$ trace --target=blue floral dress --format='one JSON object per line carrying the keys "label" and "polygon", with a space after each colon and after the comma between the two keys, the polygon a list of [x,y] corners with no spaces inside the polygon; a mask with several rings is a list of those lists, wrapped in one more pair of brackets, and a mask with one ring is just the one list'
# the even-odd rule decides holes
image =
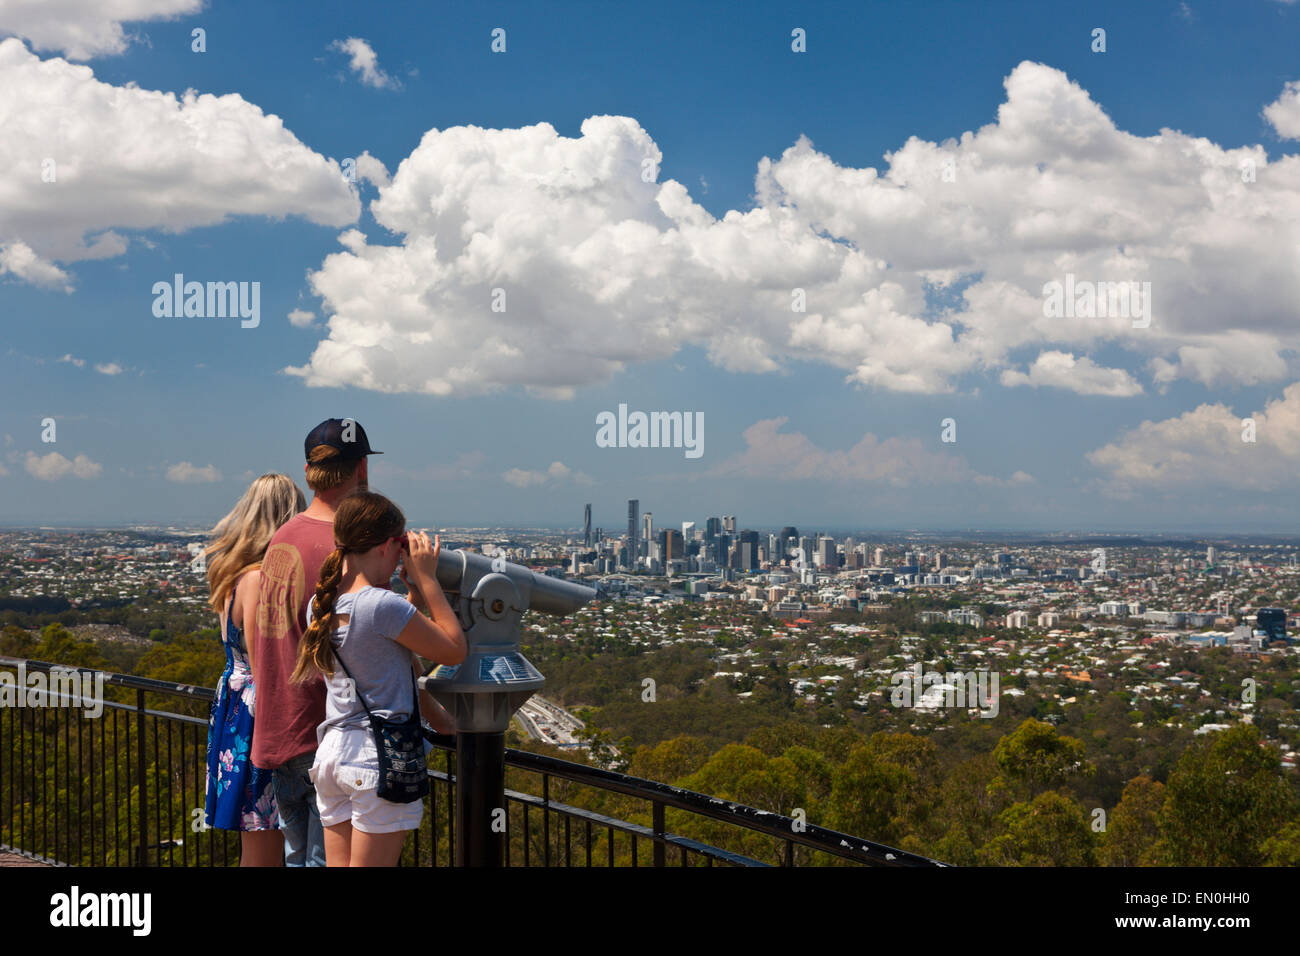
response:
{"label": "blue floral dress", "polygon": [[207,759],[205,823],[214,828],[242,831],[276,829],[279,823],[273,788],[273,770],[253,766],[249,757],[254,723],[255,687],[247,655],[243,649],[242,629],[234,627],[231,615],[233,596],[227,611],[223,643],[227,660],[210,714]]}

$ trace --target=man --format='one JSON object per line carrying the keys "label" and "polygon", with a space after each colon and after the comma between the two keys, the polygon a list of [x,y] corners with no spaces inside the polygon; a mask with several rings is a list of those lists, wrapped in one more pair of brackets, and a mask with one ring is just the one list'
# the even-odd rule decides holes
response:
{"label": "man", "polygon": [[310,602],[314,597],[321,564],[334,549],[333,522],[335,510],[345,496],[368,487],[367,455],[375,454],[361,425],[350,419],[328,419],[312,430],[305,440],[305,479],[314,496],[308,508],[285,523],[273,536],[262,563],[260,593],[252,636],[257,694],[255,727],[251,756],[253,765],[274,770],[275,794],[285,840],[285,866],[325,866],[324,842],[314,786],[308,774],[315,758],[318,725],[325,720],[325,683],[319,678],[303,684],[290,684]]}

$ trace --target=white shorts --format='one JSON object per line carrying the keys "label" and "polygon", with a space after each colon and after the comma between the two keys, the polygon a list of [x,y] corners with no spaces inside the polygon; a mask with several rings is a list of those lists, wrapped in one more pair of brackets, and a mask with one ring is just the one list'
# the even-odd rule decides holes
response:
{"label": "white shorts", "polygon": [[350,821],[355,828],[367,833],[383,833],[414,829],[420,825],[424,808],[423,800],[402,804],[378,798],[378,759],[373,733],[369,728],[335,728],[331,727],[319,745],[309,775],[315,786],[318,809],[322,826],[327,827]]}

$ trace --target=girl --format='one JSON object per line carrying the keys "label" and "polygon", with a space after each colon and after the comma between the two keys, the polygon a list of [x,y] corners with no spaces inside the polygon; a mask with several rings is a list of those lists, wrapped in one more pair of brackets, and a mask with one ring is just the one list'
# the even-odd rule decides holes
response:
{"label": "girl", "polygon": [[205,550],[210,588],[210,602],[219,619],[227,661],[210,714],[206,782],[205,821],[208,826],[241,832],[241,866],[275,866],[283,864],[283,842],[273,792],[273,770],[254,767],[249,757],[254,725],[255,697],[251,652],[244,638],[244,625],[254,619],[259,589],[261,561],[275,530],[306,507],[303,492],[284,474],[265,474],[254,481],[232,511],[213,529],[214,542]]}
{"label": "girl", "polygon": [[[404,514],[386,497],[369,491],[351,494],[340,503],[333,522],[335,549],[323,562],[292,681],[305,681],[318,671],[325,675],[327,687],[326,719],[318,729],[318,748],[311,772],[324,833],[327,866],[396,866],[407,831],[419,826],[424,802],[396,803],[378,798],[378,754],[366,709],[381,719],[401,720],[411,717],[413,676],[421,673],[413,652],[435,663],[460,664],[467,654],[467,640],[435,577],[441,542],[422,533],[406,534]],[[454,720],[427,692],[419,691],[420,712],[439,733],[455,733]],[[387,587],[406,549],[404,576],[409,587],[408,601]],[[335,669],[337,648],[352,676]],[[428,609],[433,620],[418,612]]]}

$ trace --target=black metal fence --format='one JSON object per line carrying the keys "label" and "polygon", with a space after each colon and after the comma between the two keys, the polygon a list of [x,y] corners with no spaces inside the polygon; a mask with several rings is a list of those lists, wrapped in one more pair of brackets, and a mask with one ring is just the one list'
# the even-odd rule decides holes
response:
{"label": "black metal fence", "polygon": [[[9,706],[0,706],[0,848],[56,865],[135,866],[225,866],[239,863],[239,833],[204,827],[208,712],[215,693],[209,688],[0,657],[0,671],[40,675],[51,686],[63,675],[65,688],[34,707],[19,694]],[[837,865],[940,866],[936,861],[788,817],[659,783],[525,751],[506,749],[506,866],[756,866]],[[431,760],[431,785],[421,826],[407,839],[402,858],[403,865],[451,866],[455,854],[455,737],[437,737]],[[67,680],[73,673],[103,682],[102,714],[93,718],[67,693]],[[180,712],[158,709],[160,699]]]}

